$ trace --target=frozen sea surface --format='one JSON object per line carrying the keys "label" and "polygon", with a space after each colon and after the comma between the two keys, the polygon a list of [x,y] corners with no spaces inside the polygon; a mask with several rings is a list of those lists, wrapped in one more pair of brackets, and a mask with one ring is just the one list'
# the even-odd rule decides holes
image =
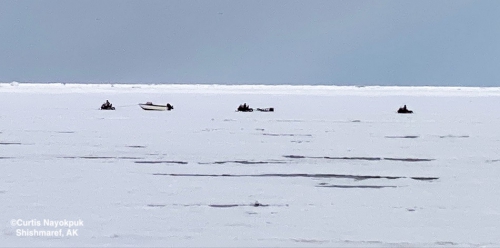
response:
{"label": "frozen sea surface", "polygon": [[[423,246],[500,247],[500,131],[500,89],[491,88],[275,86],[127,85],[0,84],[0,246],[104,246],[123,247],[146,246],[266,246],[419,247]],[[85,226],[77,227],[79,237],[17,237],[16,232],[20,227],[10,225],[12,220],[83,220]],[[137,102],[172,103],[176,109],[169,112],[152,112],[140,110]],[[274,113],[235,113],[236,106],[245,102],[252,107],[275,107]],[[107,98],[117,107],[116,111],[99,111],[99,107]],[[399,115],[394,112],[405,103],[414,115]],[[50,226],[21,228],[24,229],[55,230]]]}

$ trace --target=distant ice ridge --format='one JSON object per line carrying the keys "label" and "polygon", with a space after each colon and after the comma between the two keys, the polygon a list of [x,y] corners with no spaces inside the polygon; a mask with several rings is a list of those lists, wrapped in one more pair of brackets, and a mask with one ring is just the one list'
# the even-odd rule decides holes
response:
{"label": "distant ice ridge", "polygon": [[500,96],[500,87],[468,87],[426,86],[346,86],[304,85],[230,85],[208,84],[109,84],[61,83],[26,83],[13,82],[9,83],[0,83],[0,92],[31,93],[37,92],[44,93],[97,93],[101,92],[118,93],[194,93],[217,94],[265,94],[288,95],[370,95],[376,96],[405,95],[446,96]]}

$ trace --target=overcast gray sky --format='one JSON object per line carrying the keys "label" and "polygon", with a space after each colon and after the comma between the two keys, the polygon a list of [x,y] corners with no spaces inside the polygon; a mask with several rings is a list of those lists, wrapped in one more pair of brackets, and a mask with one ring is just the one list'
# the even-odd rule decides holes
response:
{"label": "overcast gray sky", "polygon": [[467,1],[461,0],[368,0],[319,1],[315,0],[202,0],[160,1],[138,0],[81,0],[69,1],[37,0],[21,1],[1,0],[0,5],[0,82],[41,82],[206,83],[241,84],[325,84],[348,85],[443,85],[500,86],[500,0]]}

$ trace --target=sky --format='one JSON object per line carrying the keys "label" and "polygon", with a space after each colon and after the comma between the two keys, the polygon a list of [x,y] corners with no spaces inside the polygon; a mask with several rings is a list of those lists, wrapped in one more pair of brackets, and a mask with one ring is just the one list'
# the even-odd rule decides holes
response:
{"label": "sky", "polygon": [[463,0],[337,0],[181,0],[177,1],[163,0],[80,0],[76,1],[58,0],[1,0],[0,5],[0,82],[157,83],[236,84],[375,85],[500,86],[500,0],[467,1]]}

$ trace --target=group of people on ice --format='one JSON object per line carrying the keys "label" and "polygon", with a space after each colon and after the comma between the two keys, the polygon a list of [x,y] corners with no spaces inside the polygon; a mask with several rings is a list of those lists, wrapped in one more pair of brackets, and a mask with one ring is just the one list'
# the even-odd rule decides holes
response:
{"label": "group of people on ice", "polygon": [[243,105],[239,105],[238,109],[237,110],[237,111],[244,112],[252,112],[253,110],[253,109],[249,107],[250,106],[245,103]]}
{"label": "group of people on ice", "polygon": [[[253,112],[253,110],[250,106],[245,103],[238,106],[237,111],[242,112]],[[101,110],[113,110],[115,109],[112,105],[107,99],[106,102],[101,105]],[[402,114],[413,113],[413,111],[412,110],[408,110],[406,105],[403,105],[405,106],[399,108],[397,112]],[[268,108],[262,109],[258,108],[257,110],[259,111],[266,112],[274,112],[274,108]],[[173,108],[171,104],[167,104],[166,106],[168,110],[174,109]],[[153,105],[151,104],[153,103],[149,102],[145,104]]]}

